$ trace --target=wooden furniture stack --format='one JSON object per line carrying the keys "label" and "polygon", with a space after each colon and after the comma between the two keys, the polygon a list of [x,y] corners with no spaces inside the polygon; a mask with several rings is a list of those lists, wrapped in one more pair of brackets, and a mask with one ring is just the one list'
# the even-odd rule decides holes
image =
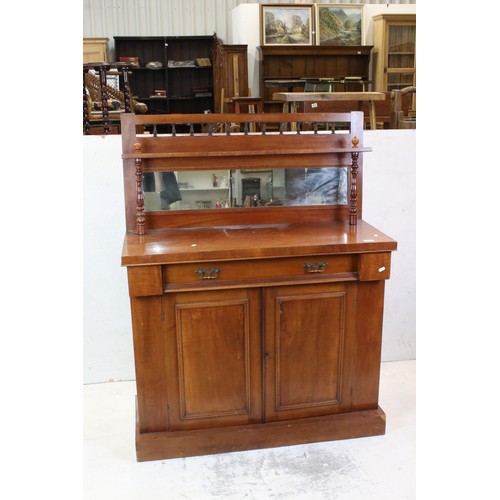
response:
{"label": "wooden furniture stack", "polygon": [[[386,421],[378,400],[385,281],[390,278],[391,254],[398,247],[395,241],[362,220],[363,154],[371,150],[363,145],[363,113],[354,112],[342,114],[300,114],[122,115],[122,130],[126,228],[121,264],[127,268],[131,307],[137,388],[136,454],[139,461],[243,450],[384,434]],[[144,207],[143,177],[145,173],[244,169],[256,171],[280,167],[296,173],[308,169],[348,169],[348,203],[333,205],[291,205],[239,208],[150,211]],[[170,127],[170,134],[137,135],[136,130],[149,125]],[[334,132],[337,122],[350,123],[348,132]],[[299,124],[296,132],[283,132],[288,126],[283,119]],[[232,133],[230,124],[242,121],[241,133]],[[179,126],[189,124],[190,134],[177,134]],[[204,133],[194,133],[196,123],[204,123]],[[260,133],[247,133],[250,124],[258,125]],[[270,133],[272,123],[279,131]]]}

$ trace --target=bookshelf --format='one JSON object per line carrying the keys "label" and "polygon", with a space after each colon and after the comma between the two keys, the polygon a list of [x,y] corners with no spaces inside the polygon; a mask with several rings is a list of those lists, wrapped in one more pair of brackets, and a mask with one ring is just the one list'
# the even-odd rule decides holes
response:
{"label": "bookshelf", "polygon": [[174,36],[128,37],[114,36],[116,62],[121,58],[132,59],[137,64],[132,73],[130,80],[131,91],[138,101],[143,102],[148,106],[148,114],[181,113],[202,113],[208,110],[214,112],[212,49],[213,36]]}

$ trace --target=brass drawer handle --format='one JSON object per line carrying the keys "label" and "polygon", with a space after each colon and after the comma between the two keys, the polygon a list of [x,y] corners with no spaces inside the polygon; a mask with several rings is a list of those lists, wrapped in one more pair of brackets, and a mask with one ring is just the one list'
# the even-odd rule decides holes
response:
{"label": "brass drawer handle", "polygon": [[325,262],[317,262],[315,263],[305,263],[304,266],[306,272],[311,273],[320,273],[324,272],[329,263]]}
{"label": "brass drawer handle", "polygon": [[215,267],[217,268],[205,269],[199,269],[194,272],[197,274],[199,274],[201,279],[204,280],[209,280],[218,278],[219,273],[221,272],[221,268],[219,267]]}

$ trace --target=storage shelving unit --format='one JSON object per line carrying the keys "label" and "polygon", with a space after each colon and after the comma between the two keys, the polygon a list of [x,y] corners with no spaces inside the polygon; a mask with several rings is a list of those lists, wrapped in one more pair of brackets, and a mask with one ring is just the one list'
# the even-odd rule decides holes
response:
{"label": "storage shelving unit", "polygon": [[[177,113],[202,113],[208,110],[214,112],[212,55],[211,51],[213,36],[174,36],[128,37],[118,36],[114,38],[115,48],[115,59],[119,61],[120,57],[131,58],[138,58],[138,67],[134,69],[130,79],[130,83],[133,95],[141,102],[147,104],[149,114]],[[153,61],[159,63],[157,70],[146,66]],[[195,62],[203,60],[209,60],[209,65],[200,65]],[[156,95],[162,93],[166,95]]]}
{"label": "storage shelving unit", "polygon": [[[262,46],[258,48],[260,57],[260,94],[264,100],[264,111],[269,112],[281,112],[282,103],[273,101],[273,93],[280,92],[293,91],[287,86],[280,87],[267,85],[266,81],[279,80],[298,80],[308,78],[333,78],[360,77],[364,80],[368,80],[369,74],[370,57],[373,46],[369,45],[357,46]],[[358,91],[364,90],[361,84],[353,84],[349,90]],[[292,90],[304,90],[302,87]]]}

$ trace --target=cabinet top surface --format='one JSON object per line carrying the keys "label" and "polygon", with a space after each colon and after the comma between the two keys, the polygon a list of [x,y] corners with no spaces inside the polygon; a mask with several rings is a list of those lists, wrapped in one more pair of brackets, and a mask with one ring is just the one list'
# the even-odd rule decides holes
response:
{"label": "cabinet top surface", "polygon": [[416,21],[416,14],[409,13],[407,14],[381,14],[374,16],[373,15],[373,20],[376,21],[380,20],[395,21]]}
{"label": "cabinet top surface", "polygon": [[374,45],[350,45],[328,46],[279,46],[261,46],[257,47],[257,50],[266,55],[305,55],[340,55],[344,54],[365,55],[369,55]]}
{"label": "cabinet top surface", "polygon": [[212,40],[214,36],[206,35],[180,36],[166,35],[160,35],[158,36],[113,36],[114,40],[126,40],[143,41],[147,41],[152,40],[152,41],[165,39],[172,40]]}
{"label": "cabinet top surface", "polygon": [[361,219],[356,226],[341,222],[297,223],[205,227],[153,230],[142,236],[132,233],[126,233],[122,255],[122,265],[126,266],[216,260],[251,259],[337,253],[355,253],[396,250],[397,242]]}

